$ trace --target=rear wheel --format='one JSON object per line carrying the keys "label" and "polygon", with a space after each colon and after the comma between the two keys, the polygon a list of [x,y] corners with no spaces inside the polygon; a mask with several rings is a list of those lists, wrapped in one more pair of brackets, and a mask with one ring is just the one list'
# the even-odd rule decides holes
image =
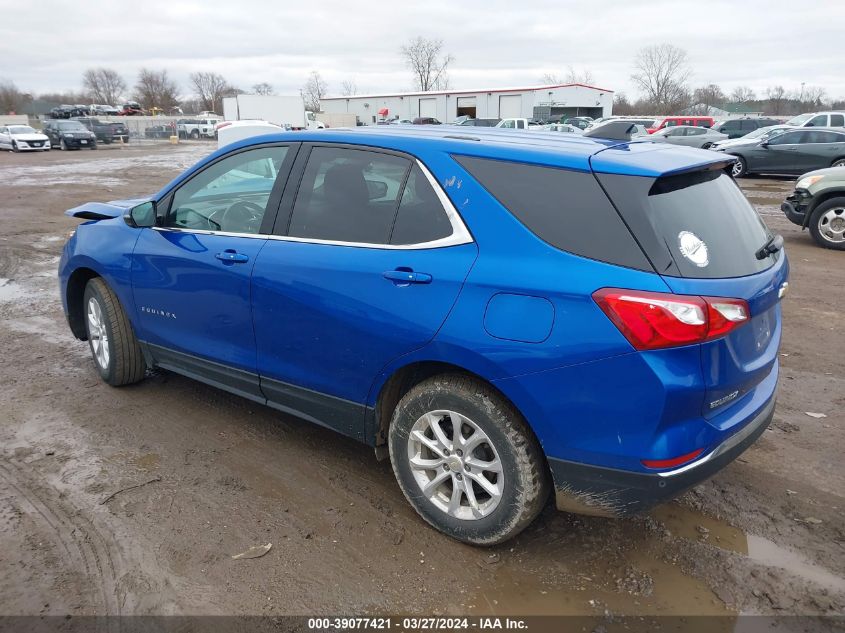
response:
{"label": "rear wheel", "polygon": [[84,292],[83,301],[87,338],[97,370],[104,381],[113,386],[120,386],[137,382],[143,379],[146,367],[141,350],[130,323],[115,294],[101,278],[93,278],[88,283]]}
{"label": "rear wheel", "polygon": [[733,165],[731,169],[731,174],[734,178],[738,178],[743,177],[747,174],[747,164],[744,158],[740,156],[736,156],[736,161]]}
{"label": "rear wheel", "polygon": [[402,398],[394,412],[388,438],[391,460],[396,478],[406,498],[426,522],[453,538],[476,545],[494,545],[513,537],[529,525],[543,507],[550,490],[549,475],[543,454],[535,438],[520,414],[496,392],[482,381],[466,376],[453,374],[434,377],[417,385]]}
{"label": "rear wheel", "polygon": [[816,243],[823,247],[838,250],[845,250],[845,197],[837,197],[826,201],[819,205],[813,212],[809,222],[810,232]]}
{"label": "rear wheel", "polygon": [[839,158],[833,161],[831,166],[834,167],[845,167],[845,157],[841,158]]}

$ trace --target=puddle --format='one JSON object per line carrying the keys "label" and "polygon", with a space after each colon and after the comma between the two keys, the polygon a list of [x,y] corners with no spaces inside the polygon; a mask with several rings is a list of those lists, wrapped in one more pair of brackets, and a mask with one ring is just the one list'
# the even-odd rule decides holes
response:
{"label": "puddle", "polygon": [[0,302],[12,302],[20,300],[30,295],[30,291],[14,281],[7,278],[0,278]]}
{"label": "puddle", "polygon": [[840,577],[807,559],[804,555],[779,545],[768,539],[752,534],[748,534],[724,522],[705,516],[683,507],[669,504],[652,510],[651,515],[664,523],[667,529],[677,536],[710,544],[746,556],[751,560],[760,564],[785,570],[792,574],[825,587],[845,593],[845,578]]}

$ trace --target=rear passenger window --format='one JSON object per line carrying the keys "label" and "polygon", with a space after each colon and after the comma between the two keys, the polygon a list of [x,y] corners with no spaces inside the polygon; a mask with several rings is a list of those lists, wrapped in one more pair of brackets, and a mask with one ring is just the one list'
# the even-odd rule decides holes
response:
{"label": "rear passenger window", "polygon": [[845,115],[838,114],[829,115],[831,119],[830,123],[830,127],[845,127]]}
{"label": "rear passenger window", "polygon": [[652,267],[591,173],[465,156],[453,156],[455,160],[465,169],[500,203],[536,236],[554,247],[577,255],[632,268],[651,271]]}
{"label": "rear passenger window", "polygon": [[389,243],[397,245],[420,244],[448,237],[452,232],[451,224],[442,204],[427,178],[418,165],[414,165],[403,192],[391,238]]}
{"label": "rear passenger window", "polygon": [[411,164],[409,160],[389,154],[342,148],[315,147],[311,152],[301,181],[292,213],[288,235],[295,237],[372,244],[388,244],[403,184]]}

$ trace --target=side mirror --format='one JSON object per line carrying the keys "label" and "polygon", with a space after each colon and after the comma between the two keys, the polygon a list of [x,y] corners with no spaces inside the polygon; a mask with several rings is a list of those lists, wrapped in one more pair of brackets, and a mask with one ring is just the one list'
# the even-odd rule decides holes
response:
{"label": "side mirror", "polygon": [[128,210],[124,215],[124,219],[128,225],[134,228],[146,228],[155,226],[156,222],[156,204],[152,201],[147,201],[136,206]]}
{"label": "side mirror", "polygon": [[760,143],[760,147],[763,148],[768,148],[769,146],[769,142],[765,140]]}

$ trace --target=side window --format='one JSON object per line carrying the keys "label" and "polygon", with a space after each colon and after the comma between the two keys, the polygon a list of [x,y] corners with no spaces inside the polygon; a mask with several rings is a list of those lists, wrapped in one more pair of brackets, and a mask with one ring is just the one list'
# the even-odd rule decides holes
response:
{"label": "side window", "polygon": [[830,127],[845,127],[845,115],[839,114],[831,114],[830,117]]}
{"label": "side window", "polygon": [[806,125],[806,127],[825,127],[827,124],[827,115],[818,115],[809,121]]}
{"label": "side window", "polygon": [[524,129],[525,127],[525,121],[521,120],[517,120],[516,123],[516,127],[519,129]]}
{"label": "side window", "polygon": [[302,178],[292,212],[288,235],[295,237],[372,244],[388,244],[395,217],[401,189],[410,165],[410,161],[396,156],[364,150],[324,147],[315,147],[311,152]]}
{"label": "side window", "polygon": [[502,125],[501,127],[511,129],[515,127],[515,122],[512,120],[506,120]]}
{"label": "side window", "polygon": [[808,137],[803,141],[806,143],[834,143],[840,141],[840,135],[833,132],[829,132],[821,130],[816,131],[809,131],[804,133]]}
{"label": "side window", "polygon": [[770,139],[768,142],[769,145],[778,145],[799,143],[803,132],[793,132],[791,133],[786,133],[778,135]]}
{"label": "side window", "polygon": [[452,227],[443,205],[423,172],[418,165],[414,165],[403,192],[390,241],[393,245],[421,244],[448,237],[452,232]]}
{"label": "side window", "polygon": [[706,133],[706,128],[700,127],[697,127],[693,128],[688,128],[687,131],[687,135],[691,136],[695,136],[702,135]]}
{"label": "side window", "polygon": [[664,127],[673,127],[679,125],[679,122],[676,120],[668,120],[666,121],[665,122]]}
{"label": "side window", "polygon": [[592,174],[570,170],[532,165],[523,163],[454,155],[455,160],[475,178],[505,209],[538,238],[556,248],[584,257],[642,270],[653,270],[649,262]]}
{"label": "side window", "polygon": [[740,128],[745,131],[751,131],[757,128],[757,122],[750,120],[744,120],[740,122]]}
{"label": "side window", "polygon": [[206,168],[175,191],[165,226],[181,228],[255,234],[259,232],[271,192],[288,151],[287,146],[252,149],[229,156]]}

